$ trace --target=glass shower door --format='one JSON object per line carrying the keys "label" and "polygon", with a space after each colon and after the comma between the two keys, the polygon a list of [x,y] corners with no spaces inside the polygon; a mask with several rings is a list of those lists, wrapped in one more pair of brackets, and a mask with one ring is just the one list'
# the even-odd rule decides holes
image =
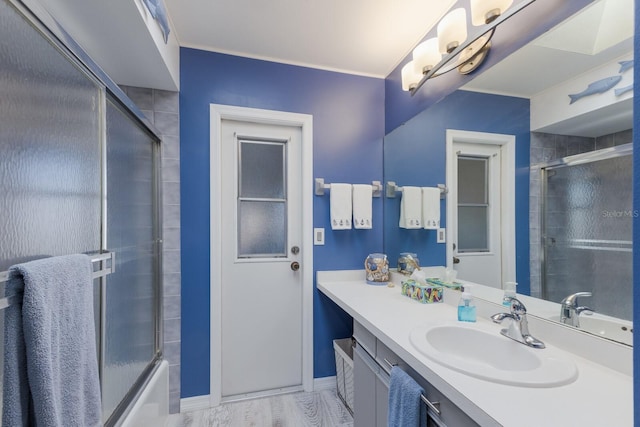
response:
{"label": "glass shower door", "polygon": [[134,388],[136,382],[150,365],[158,353],[157,321],[158,281],[159,258],[156,246],[157,238],[157,183],[155,172],[157,141],[114,102],[108,98],[106,120],[107,137],[106,150],[106,196],[107,214],[106,247],[117,254],[115,272],[108,276],[103,291],[103,320],[104,341],[102,351],[103,368],[102,380],[103,417],[106,421]]}
{"label": "glass shower door", "polygon": [[579,303],[593,308],[597,312],[628,320],[632,320],[632,220],[636,214],[632,209],[632,158],[630,146],[620,146],[613,158],[611,148],[604,152],[604,159],[596,152],[585,154],[576,162],[564,163],[542,169],[543,197],[542,211],[543,249],[542,290],[544,299],[559,302],[565,297],[575,292],[588,291],[594,295]]}
{"label": "glass shower door", "polygon": [[[6,271],[11,265],[44,257],[96,251],[100,249],[101,197],[100,109],[101,89],[96,82],[52,46],[50,42],[13,7],[5,1],[0,0],[0,86],[2,90],[0,100],[0,271]],[[0,343],[4,343],[4,311],[0,311]],[[0,385],[2,381],[3,349],[0,349]],[[4,296],[5,282],[0,282],[0,296]],[[3,389],[0,394],[0,413],[2,398]]]}

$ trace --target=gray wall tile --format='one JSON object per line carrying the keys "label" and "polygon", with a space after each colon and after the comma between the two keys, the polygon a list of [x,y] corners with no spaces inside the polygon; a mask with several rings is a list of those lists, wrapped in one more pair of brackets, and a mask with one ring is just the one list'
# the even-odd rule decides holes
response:
{"label": "gray wall tile", "polygon": [[170,365],[180,365],[180,344],[179,340],[174,342],[164,342],[164,357]]}
{"label": "gray wall tile", "polygon": [[[175,295],[173,296],[165,296],[163,305],[164,315],[165,320],[170,319],[177,319],[181,317],[181,295]],[[173,341],[169,339],[165,337],[165,341]]]}
{"label": "gray wall tile", "polygon": [[633,142],[633,131],[634,130],[631,129],[623,131],[614,134],[615,145],[620,145]]}
{"label": "gray wall tile", "polygon": [[171,365],[169,368],[169,387],[170,393],[176,393],[180,391],[180,369],[181,371],[180,365]]}
{"label": "gray wall tile", "polygon": [[163,323],[164,328],[163,333],[164,331],[164,342],[169,342],[180,341],[181,337],[181,322],[179,317],[174,319],[165,319]]}
{"label": "gray wall tile", "polygon": [[180,227],[180,205],[176,204],[169,204],[163,203],[163,227]]}
{"label": "gray wall tile", "polygon": [[178,273],[181,271],[180,250],[163,250],[163,274],[170,273]]}
{"label": "gray wall tile", "polygon": [[163,248],[166,250],[180,250],[180,227],[164,227],[163,230]]}
{"label": "gray wall tile", "polygon": [[176,205],[180,205],[180,182],[163,182],[163,203],[165,204]]}
{"label": "gray wall tile", "polygon": [[149,121],[149,122],[155,126],[154,119],[154,112],[151,110],[142,110],[141,108],[141,111],[144,115]]}
{"label": "gray wall tile", "polygon": [[179,93],[170,91],[158,90],[153,90],[153,110],[159,112],[164,112],[179,113]]}
{"label": "gray wall tile", "polygon": [[179,159],[175,159],[163,158],[162,161],[162,182],[180,182],[180,163]]}
{"label": "gray wall tile", "polygon": [[159,132],[164,136],[165,135],[179,136],[179,114],[175,113],[158,112],[154,112],[154,123]]}
{"label": "gray wall tile", "polygon": [[180,159],[180,140],[179,136],[175,135],[164,135],[162,139],[162,151],[163,159]]}
{"label": "gray wall tile", "polygon": [[180,392],[176,393],[170,393],[169,398],[169,410],[171,414],[175,414],[180,413]]}
{"label": "gray wall tile", "polygon": [[181,295],[181,272],[168,272],[163,275],[164,287],[164,297],[174,296],[177,295]]}
{"label": "gray wall tile", "polygon": [[136,105],[136,106],[142,110],[153,110],[153,89],[146,88],[132,87],[126,87],[126,92],[129,97]]}

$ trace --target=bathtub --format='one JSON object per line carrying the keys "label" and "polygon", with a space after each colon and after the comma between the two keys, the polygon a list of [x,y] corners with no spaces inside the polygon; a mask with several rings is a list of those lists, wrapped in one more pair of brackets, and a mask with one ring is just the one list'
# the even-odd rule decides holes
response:
{"label": "bathtub", "polygon": [[122,427],[157,427],[166,425],[169,415],[169,375],[168,362],[165,360],[160,363],[144,388],[130,411],[118,425]]}

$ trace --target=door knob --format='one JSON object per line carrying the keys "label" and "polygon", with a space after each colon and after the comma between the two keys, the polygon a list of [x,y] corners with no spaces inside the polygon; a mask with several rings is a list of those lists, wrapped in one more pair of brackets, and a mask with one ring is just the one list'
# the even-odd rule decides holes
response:
{"label": "door knob", "polygon": [[298,271],[300,267],[300,266],[299,262],[295,261],[293,262],[292,262],[290,266],[292,271]]}
{"label": "door knob", "polygon": [[457,257],[453,257],[453,264],[458,264],[460,263],[460,259]]}

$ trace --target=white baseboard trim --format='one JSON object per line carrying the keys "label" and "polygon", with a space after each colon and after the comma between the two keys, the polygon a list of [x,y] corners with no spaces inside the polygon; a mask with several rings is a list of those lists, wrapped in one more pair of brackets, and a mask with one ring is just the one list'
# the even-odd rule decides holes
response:
{"label": "white baseboard trim", "polygon": [[314,380],[314,391],[319,391],[323,390],[332,389],[336,387],[336,376],[328,376],[330,377],[316,378]]}
{"label": "white baseboard trim", "polygon": [[204,409],[208,409],[210,406],[210,395],[203,395],[186,398],[182,398],[180,401],[180,413],[195,411]]}

